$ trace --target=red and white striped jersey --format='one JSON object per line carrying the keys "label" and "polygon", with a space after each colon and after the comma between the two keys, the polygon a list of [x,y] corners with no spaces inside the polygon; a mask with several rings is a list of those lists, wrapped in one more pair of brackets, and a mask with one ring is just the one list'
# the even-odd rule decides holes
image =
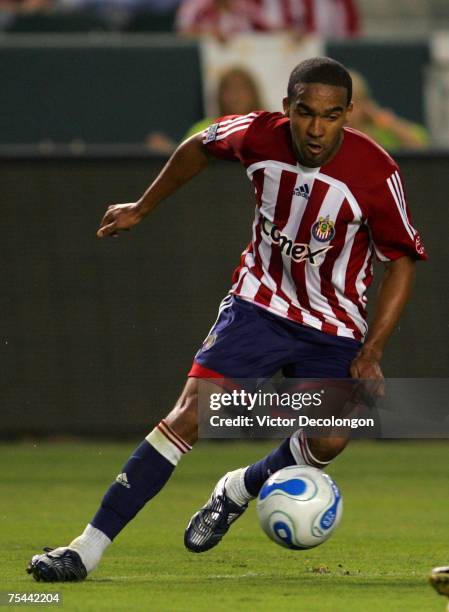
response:
{"label": "red and white striped jersey", "polygon": [[357,34],[360,30],[360,23],[358,11],[354,0],[255,0],[261,8],[266,22],[265,29],[269,31],[285,30],[302,31],[309,33],[316,33],[325,37],[340,38]]}
{"label": "red and white striped jersey", "polygon": [[337,38],[357,34],[360,28],[357,7],[353,0],[231,0],[226,8],[219,6],[215,0],[184,0],[179,7],[176,19],[176,26],[179,31],[192,31],[209,32],[215,29],[227,35],[253,31],[275,32],[280,31],[296,31],[310,33],[315,33],[325,36]]}
{"label": "red and white striped jersey", "polygon": [[322,168],[305,168],[298,163],[293,152],[289,119],[280,113],[272,113],[257,111],[244,116],[223,117],[203,132],[203,143],[210,153],[221,159],[238,160],[244,165],[255,189],[256,205],[251,242],[242,254],[240,264],[234,273],[232,293],[279,315],[330,334],[362,340],[367,331],[366,316],[366,291],[372,280],[372,260],[373,250],[381,261],[393,260],[405,255],[418,259],[427,259],[420,236],[411,223],[397,164],[382,148],[360,132],[345,127],[343,143],[334,158]]}

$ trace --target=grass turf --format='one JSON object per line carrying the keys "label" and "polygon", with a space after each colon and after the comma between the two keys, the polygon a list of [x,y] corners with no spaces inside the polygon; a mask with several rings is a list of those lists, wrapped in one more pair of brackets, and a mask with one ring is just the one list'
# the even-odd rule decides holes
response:
{"label": "grass turf", "polygon": [[186,552],[182,544],[183,530],[192,513],[206,500],[214,483],[224,471],[254,461],[274,446],[266,443],[202,443],[183,460],[166,489],[143,510],[107,552],[98,570],[82,584],[37,584],[24,572],[27,560],[44,545],[64,545],[80,532],[95,511],[103,492],[120,469],[133,447],[127,444],[65,443],[0,445],[1,475],[0,523],[1,527],[0,589],[9,592],[62,592],[64,610],[138,610],[165,611],[240,610],[327,612],[443,611],[445,602],[426,583],[431,567],[449,563],[447,519],[448,497],[448,444],[444,442],[353,442],[329,470],[342,488],[345,506],[342,524],[328,543],[309,551],[288,551],[270,542],[259,528],[253,507],[239,520],[219,547],[200,556]]}

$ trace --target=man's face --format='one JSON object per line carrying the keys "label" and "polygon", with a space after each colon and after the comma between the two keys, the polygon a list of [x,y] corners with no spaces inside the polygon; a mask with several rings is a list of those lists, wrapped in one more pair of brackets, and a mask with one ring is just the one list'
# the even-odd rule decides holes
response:
{"label": "man's face", "polygon": [[342,129],[347,120],[347,116],[352,110],[352,103],[347,105],[347,91],[345,87],[334,86],[317,83],[297,84],[295,93],[292,99],[284,98],[283,103],[285,115],[290,118],[291,132],[296,155],[299,162],[308,167],[318,167],[326,164],[338,150],[342,140]]}

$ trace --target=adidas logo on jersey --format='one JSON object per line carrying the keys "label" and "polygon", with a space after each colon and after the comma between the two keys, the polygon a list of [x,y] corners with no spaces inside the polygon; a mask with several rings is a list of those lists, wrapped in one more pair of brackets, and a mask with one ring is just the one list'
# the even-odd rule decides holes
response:
{"label": "adidas logo on jersey", "polygon": [[116,478],[116,482],[127,488],[131,488],[131,486],[128,481],[126,473],[120,473]]}
{"label": "adidas logo on jersey", "polygon": [[301,197],[308,199],[310,195],[309,185],[305,184],[298,187],[296,187],[293,191],[293,195]]}

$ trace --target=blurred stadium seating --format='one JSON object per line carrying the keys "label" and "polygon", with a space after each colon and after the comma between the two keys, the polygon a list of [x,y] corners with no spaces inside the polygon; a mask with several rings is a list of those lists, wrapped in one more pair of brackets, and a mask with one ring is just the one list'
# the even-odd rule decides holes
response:
{"label": "blurred stadium seating", "polygon": [[98,32],[111,30],[111,24],[107,21],[93,14],[86,12],[75,12],[71,13],[52,13],[48,14],[38,13],[17,14],[6,26],[6,32],[11,33],[69,33],[92,32]]}

